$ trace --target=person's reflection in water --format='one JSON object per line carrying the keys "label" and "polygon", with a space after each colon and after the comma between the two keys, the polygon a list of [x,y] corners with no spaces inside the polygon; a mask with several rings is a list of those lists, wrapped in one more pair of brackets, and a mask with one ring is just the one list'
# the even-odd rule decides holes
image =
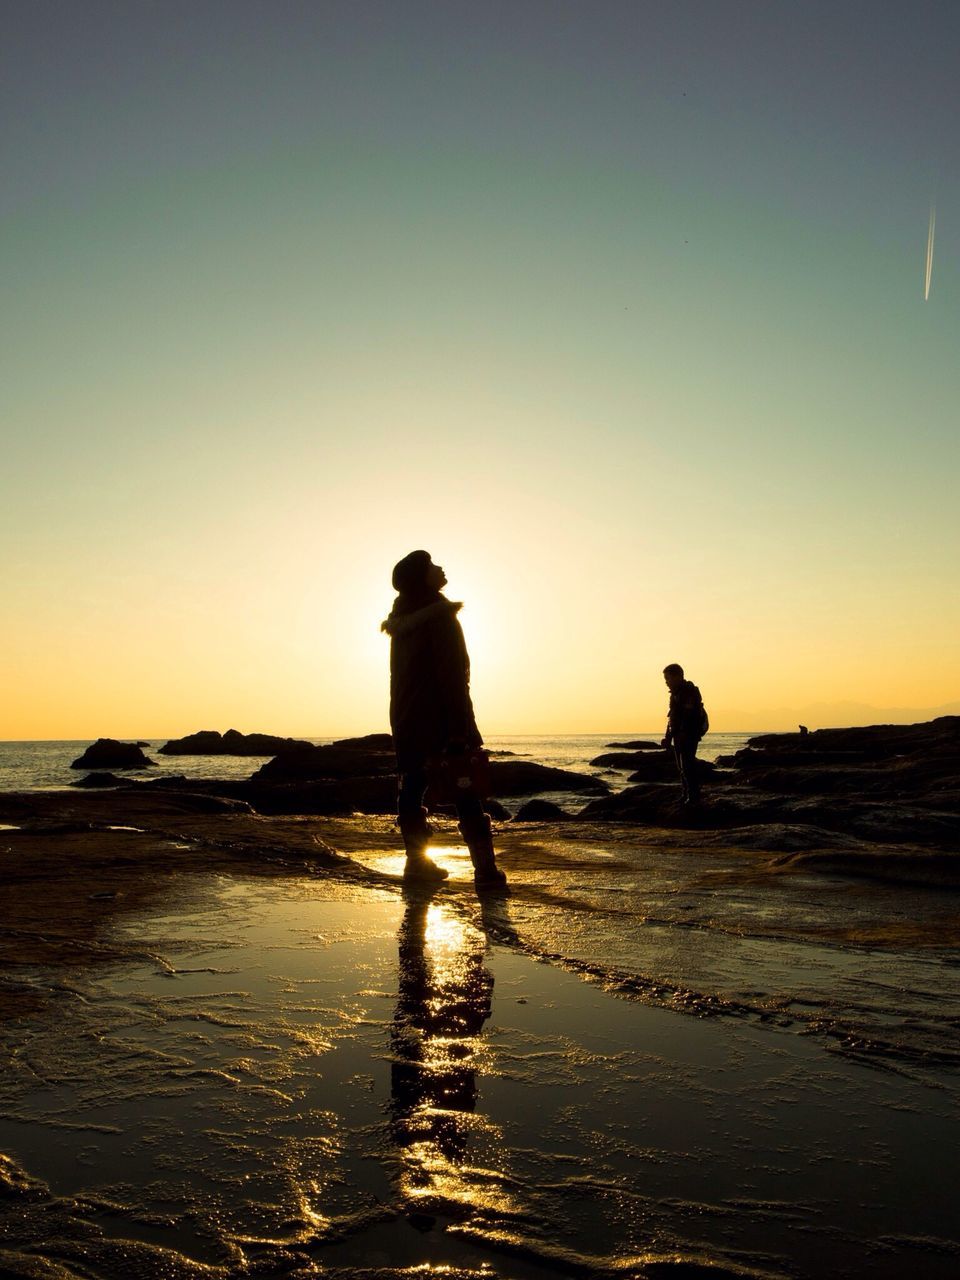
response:
{"label": "person's reflection in water", "polygon": [[446,904],[433,901],[429,890],[419,889],[406,892],[407,907],[399,933],[399,997],[391,1030],[391,1120],[394,1139],[405,1158],[404,1192],[424,1200],[435,1194],[446,1200],[471,1198],[451,1167],[463,1163],[477,1100],[477,1058],[481,1048],[480,1033],[491,1013],[494,979],[484,963],[486,936]]}

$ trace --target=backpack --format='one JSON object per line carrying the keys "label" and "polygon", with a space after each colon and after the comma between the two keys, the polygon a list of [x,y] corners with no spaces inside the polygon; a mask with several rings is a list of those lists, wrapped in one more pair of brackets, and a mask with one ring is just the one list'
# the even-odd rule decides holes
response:
{"label": "backpack", "polygon": [[702,739],[709,730],[709,717],[706,709],[701,701],[700,710],[700,719],[699,735]]}

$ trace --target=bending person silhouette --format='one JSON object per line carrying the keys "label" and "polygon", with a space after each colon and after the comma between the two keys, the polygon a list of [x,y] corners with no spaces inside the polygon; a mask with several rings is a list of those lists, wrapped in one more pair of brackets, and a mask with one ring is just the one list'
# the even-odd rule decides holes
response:
{"label": "bending person silhouette", "polygon": [[670,693],[668,720],[662,745],[665,749],[672,746],[682,786],[682,803],[686,806],[696,806],[700,800],[700,788],[696,756],[699,742],[708,730],[709,722],[699,689],[692,681],[685,679],[683,668],[676,662],[664,667],[663,676]]}
{"label": "bending person silhouette", "polygon": [[[423,801],[428,782],[428,765],[440,759],[453,760],[482,745],[469,693],[469,660],[458,614],[462,604],[449,601],[440,591],[447,581],[442,567],[433,564],[427,551],[417,550],[400,560],[393,570],[392,583],[398,594],[389,617],[381,625],[391,640],[390,671],[390,720],[399,772],[398,821],[406,852],[405,880],[440,881],[448,874],[428,857],[427,848],[431,834]],[[507,877],[496,865],[490,822],[473,787],[458,787],[455,800],[461,832],[471,857],[477,888],[504,886]]]}

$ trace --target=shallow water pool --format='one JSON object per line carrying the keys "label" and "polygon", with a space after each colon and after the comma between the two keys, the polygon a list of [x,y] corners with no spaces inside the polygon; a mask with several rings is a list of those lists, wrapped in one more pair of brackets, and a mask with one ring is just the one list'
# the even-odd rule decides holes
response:
{"label": "shallow water pool", "polygon": [[418,897],[319,879],[212,877],[199,877],[192,892],[111,925],[111,959],[19,973],[36,997],[32,1009],[0,1027],[7,1067],[0,1090],[0,1147],[6,1154],[0,1215],[8,1257],[31,1256],[97,1277],[310,1274],[401,1274],[429,1264],[463,1276],[640,1275],[648,1265],[710,1264],[723,1275],[955,1276],[960,1246],[950,1228],[953,1192],[944,1174],[960,1136],[960,1124],[943,1088],[828,1055],[813,1041],[746,1019],[701,1019],[623,999],[508,944],[520,910],[508,898],[480,904],[454,890]]}

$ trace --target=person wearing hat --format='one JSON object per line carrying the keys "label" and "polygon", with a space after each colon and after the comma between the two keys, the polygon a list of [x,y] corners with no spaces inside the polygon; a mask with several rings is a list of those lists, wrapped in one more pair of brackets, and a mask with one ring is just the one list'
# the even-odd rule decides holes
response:
{"label": "person wearing hat", "polygon": [[[426,851],[431,834],[423,801],[428,781],[428,761],[443,757],[454,758],[482,746],[469,691],[470,664],[458,615],[462,604],[448,600],[441,592],[447,581],[443,569],[433,563],[428,552],[417,549],[395,565],[391,583],[398,594],[390,614],[380,628],[390,636],[390,721],[398,767],[398,821],[406,852],[405,879],[438,882],[448,875],[429,858]],[[496,865],[490,821],[474,788],[458,789],[456,799],[460,830],[470,852],[477,888],[503,886],[507,878]]]}

